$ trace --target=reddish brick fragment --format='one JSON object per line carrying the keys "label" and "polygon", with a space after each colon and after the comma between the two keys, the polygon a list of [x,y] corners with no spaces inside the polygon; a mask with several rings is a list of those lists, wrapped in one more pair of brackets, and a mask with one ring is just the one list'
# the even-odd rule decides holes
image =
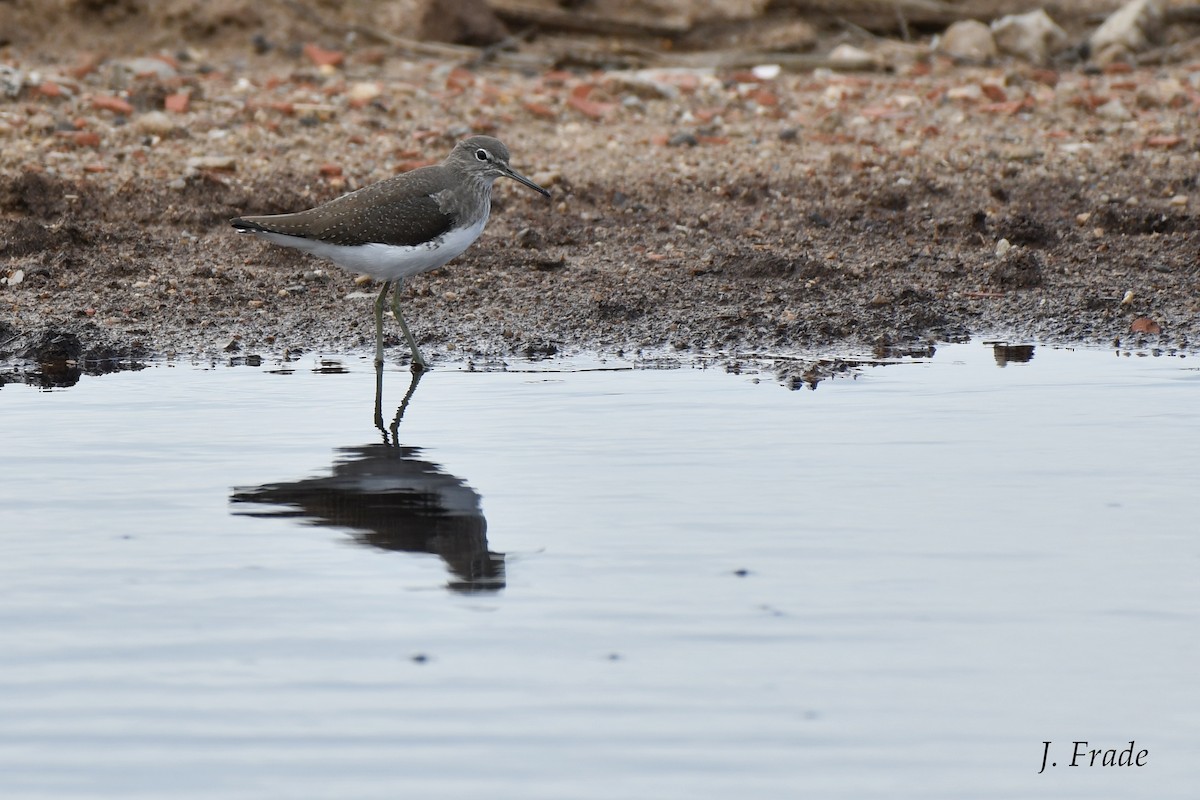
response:
{"label": "reddish brick fragment", "polygon": [[1007,94],[1002,87],[995,84],[987,83],[980,86],[982,92],[988,99],[995,103],[1003,103],[1007,101]]}
{"label": "reddish brick fragment", "polygon": [[101,144],[101,139],[98,133],[91,131],[58,131],[56,135],[67,141],[71,144],[78,147],[97,147]]}
{"label": "reddish brick fragment", "polygon": [[1162,333],[1161,325],[1149,317],[1137,317],[1131,324],[1131,331],[1135,333],[1145,333],[1155,335]]}
{"label": "reddish brick fragment", "polygon": [[132,105],[127,101],[121,98],[109,95],[97,95],[92,98],[92,106],[99,110],[108,110],[119,114],[130,115],[133,111]]}
{"label": "reddish brick fragment", "polygon": [[523,105],[526,111],[534,116],[549,119],[553,119],[557,117],[556,112],[551,108],[543,103],[532,101],[526,101]]}
{"label": "reddish brick fragment", "polygon": [[1162,148],[1173,148],[1184,142],[1183,137],[1178,135],[1156,135],[1146,138],[1146,146]]}
{"label": "reddish brick fragment", "polygon": [[345,58],[344,52],[335,50],[327,50],[313,43],[306,43],[303,47],[303,52],[305,56],[317,66],[329,66],[336,67],[341,65]]}
{"label": "reddish brick fragment", "polygon": [[190,95],[185,92],[181,92],[167,95],[164,99],[164,108],[168,111],[179,113],[185,113],[188,109],[190,101]]}

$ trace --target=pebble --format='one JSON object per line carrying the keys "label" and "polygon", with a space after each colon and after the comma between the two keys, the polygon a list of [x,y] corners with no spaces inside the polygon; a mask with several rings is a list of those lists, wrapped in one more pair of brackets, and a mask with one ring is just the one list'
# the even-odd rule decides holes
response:
{"label": "pebble", "polygon": [[352,85],[347,92],[347,97],[352,105],[363,105],[380,96],[382,92],[380,84],[376,82],[359,82]]}
{"label": "pebble", "polygon": [[990,25],[996,45],[1000,51],[1039,65],[1048,63],[1051,57],[1064,50],[1069,44],[1068,34],[1042,9],[1022,14],[1005,16]]}
{"label": "pebble", "polygon": [[549,187],[557,185],[561,180],[561,173],[556,170],[542,170],[533,173],[530,177],[535,182],[544,187]]}
{"label": "pebble", "polygon": [[177,70],[166,60],[148,57],[138,57],[117,62],[117,70],[122,71],[136,77],[149,76],[161,79],[169,79],[177,76]]}
{"label": "pebble", "polygon": [[976,20],[963,20],[951,24],[941,36],[935,49],[955,58],[978,62],[983,62],[998,56],[998,51],[992,30],[985,24]]}
{"label": "pebble", "polygon": [[830,66],[836,70],[844,70],[849,71],[873,69],[879,65],[879,59],[873,54],[865,50],[844,43],[835,47],[829,54],[828,58]]}
{"label": "pebble", "polygon": [[21,269],[17,269],[11,273],[5,281],[10,288],[20,284],[23,280],[25,276],[25,272]]}
{"label": "pebble", "polygon": [[1132,119],[1133,115],[1119,99],[1114,99],[1096,108],[1095,113],[1102,118],[1114,121],[1127,121]]}
{"label": "pebble", "polygon": [[1005,238],[1001,238],[996,244],[995,249],[995,255],[1000,258],[1002,258],[1008,253],[1012,246],[1010,242]]}
{"label": "pebble", "polygon": [[954,101],[974,101],[982,99],[983,95],[982,87],[973,83],[960,86],[951,87],[946,92],[946,99]]}
{"label": "pebble", "polygon": [[236,169],[237,162],[236,158],[232,156],[213,155],[211,156],[201,156],[188,158],[186,164],[189,171],[203,170],[232,171]]}
{"label": "pebble", "polygon": [[1176,194],[1169,201],[1170,205],[1178,207],[1184,207],[1188,205],[1189,199],[1187,195],[1181,194]]}
{"label": "pebble", "polygon": [[1095,62],[1105,66],[1146,49],[1159,37],[1163,24],[1163,11],[1157,0],[1131,0],[1108,17],[1093,33],[1088,42]]}
{"label": "pebble", "polygon": [[16,98],[20,93],[25,81],[25,73],[15,67],[5,64],[0,64],[0,89],[6,95],[11,98]]}
{"label": "pebble", "polygon": [[134,122],[134,127],[140,132],[153,135],[164,136],[170,133],[175,128],[175,121],[164,111],[154,110],[138,116]]}

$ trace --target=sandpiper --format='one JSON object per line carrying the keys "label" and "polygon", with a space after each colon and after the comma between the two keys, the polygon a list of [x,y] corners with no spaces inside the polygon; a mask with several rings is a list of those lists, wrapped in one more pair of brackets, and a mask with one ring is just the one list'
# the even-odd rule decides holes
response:
{"label": "sandpiper", "polygon": [[375,363],[383,363],[383,309],[388,290],[393,289],[392,309],[412,352],[412,368],[418,372],[428,367],[399,309],[399,296],[404,279],[442,266],[466,250],[479,237],[489,217],[492,184],[497,177],[507,176],[550,198],[550,192],[509,167],[509,151],[501,141],[489,136],[473,136],[459,142],[441,164],[416,169],[363,188],[306,211],[276,215],[237,217],[230,222],[241,233],[249,232],[276,244],[299,249],[329,260],[341,268],[384,281],[375,303],[376,341]]}

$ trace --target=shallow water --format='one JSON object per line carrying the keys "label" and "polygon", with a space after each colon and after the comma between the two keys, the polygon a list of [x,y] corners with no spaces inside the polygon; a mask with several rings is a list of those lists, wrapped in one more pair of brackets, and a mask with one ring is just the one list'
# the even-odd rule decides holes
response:
{"label": "shallow water", "polygon": [[[1200,773],[1200,600],[1196,492],[1200,375],[1193,360],[1037,349],[1031,361],[999,367],[990,346],[943,346],[933,358],[864,369],[807,391],[787,392],[767,377],[712,370],[612,370],[616,363],[544,362],[501,373],[440,367],[419,384],[393,437],[374,428],[375,372],[359,359],[229,368],[157,365],[47,392],[12,384],[1,389],[0,558],[0,796],[7,798],[538,798],[1193,797]],[[1142,768],[1067,767],[1073,740],[1150,752]],[[384,375],[384,430],[404,398],[409,376],[398,368]],[[1046,739],[1059,766],[1037,775]]]}

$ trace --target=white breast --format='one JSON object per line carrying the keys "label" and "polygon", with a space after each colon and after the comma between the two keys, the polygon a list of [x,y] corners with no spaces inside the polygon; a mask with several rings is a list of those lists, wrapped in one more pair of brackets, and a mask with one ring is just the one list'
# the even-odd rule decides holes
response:
{"label": "white breast", "polygon": [[301,250],[329,260],[344,269],[369,275],[375,279],[389,281],[405,278],[440,267],[462,253],[479,237],[487,221],[486,213],[478,222],[467,228],[453,229],[437,239],[417,246],[404,246],[373,243],[362,245],[336,245],[304,238],[269,232],[254,232],[259,236],[276,244]]}

